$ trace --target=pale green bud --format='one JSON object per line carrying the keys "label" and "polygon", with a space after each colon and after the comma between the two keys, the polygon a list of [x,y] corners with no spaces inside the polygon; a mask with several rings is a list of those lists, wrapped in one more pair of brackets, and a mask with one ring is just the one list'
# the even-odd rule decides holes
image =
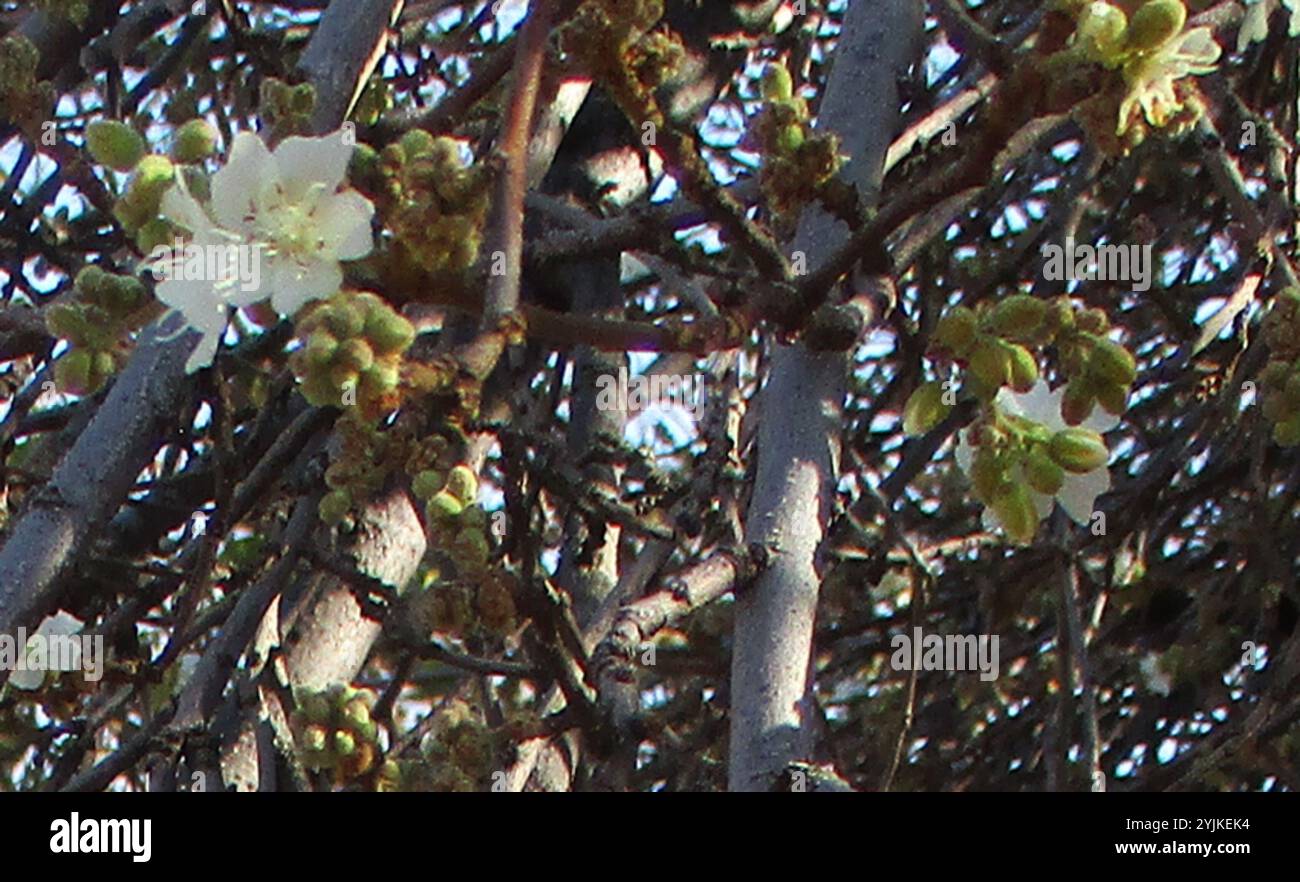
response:
{"label": "pale green bud", "polygon": [[1085,473],[1093,471],[1106,465],[1109,457],[1109,451],[1102,436],[1091,429],[1075,426],[1060,431],[1052,436],[1048,448],[1051,458],[1064,469],[1076,473]]}

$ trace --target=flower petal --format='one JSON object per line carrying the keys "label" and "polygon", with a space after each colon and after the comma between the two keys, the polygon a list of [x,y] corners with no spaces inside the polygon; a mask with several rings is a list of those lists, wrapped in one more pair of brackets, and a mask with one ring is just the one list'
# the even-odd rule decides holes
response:
{"label": "flower petal", "polygon": [[1081,526],[1087,526],[1094,511],[1097,497],[1109,491],[1111,485],[1109,471],[1105,467],[1079,475],[1067,473],[1061,489],[1057,494],[1056,498],[1071,519]]}
{"label": "flower petal", "polygon": [[212,220],[200,204],[183,185],[174,184],[164,192],[160,204],[160,214],[168,221],[192,233],[206,231],[214,226]]}
{"label": "flower petal", "polygon": [[251,132],[241,131],[235,136],[227,163],[213,175],[211,186],[213,211],[219,225],[228,229],[251,232],[248,215],[255,212],[257,203],[263,190],[275,182],[276,168],[270,152],[259,136]]}
{"label": "flower petal", "polygon": [[357,191],[349,189],[323,199],[316,212],[318,228],[327,250],[339,260],[354,260],[368,255],[373,250],[373,239],[371,223],[374,213],[374,205]]}
{"label": "flower petal", "polygon": [[306,137],[294,136],[286,138],[277,146],[274,154],[279,180],[283,183],[288,201],[301,202],[313,184],[323,184],[327,193],[333,193],[344,181],[348,164],[355,149],[354,145],[345,143],[340,131],[320,137]]}
{"label": "flower petal", "polygon": [[291,316],[307,302],[329,296],[338,291],[342,284],[342,272],[337,261],[326,260],[298,263],[289,260],[274,259],[269,268],[273,290],[271,302],[274,309],[285,318]]}

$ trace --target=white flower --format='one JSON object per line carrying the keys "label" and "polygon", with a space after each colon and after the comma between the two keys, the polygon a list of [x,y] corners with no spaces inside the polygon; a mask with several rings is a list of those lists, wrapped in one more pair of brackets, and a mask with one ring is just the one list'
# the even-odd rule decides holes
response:
{"label": "white flower", "polygon": [[[151,256],[153,272],[164,277],[156,283],[155,296],[163,303],[183,316],[187,324],[202,337],[187,361],[185,370],[190,373],[211,364],[226,326],[229,306],[249,305],[264,296],[242,291],[233,278],[194,277],[182,270],[186,253],[161,245]],[[189,192],[181,181],[164,192],[160,207],[160,215],[189,233],[189,244],[201,248],[237,246],[248,247],[237,235],[216,226],[206,211]]]}
{"label": "white flower", "polygon": [[369,254],[373,246],[370,224],[375,210],[372,203],[352,188],[340,190],[354,147],[337,133],[316,138],[288,137],[272,153],[258,136],[243,131],[235,137],[227,164],[215,173],[212,182],[212,208],[218,225],[262,246],[268,263],[263,278],[270,287],[272,306],[281,316],[290,316],[309,301],[330,296],[340,288],[343,276],[338,261],[359,259]]}
{"label": "white flower", "polygon": [[166,271],[181,267],[182,254],[154,258],[154,266],[169,276],[157,284],[158,299],[183,315],[188,325],[199,332],[202,339],[186,363],[187,373],[211,363],[227,324],[229,307],[248,306],[270,295],[272,307],[284,318],[292,315],[307,302],[334,294],[343,282],[339,261],[358,259],[370,253],[373,243],[370,225],[375,206],[353,189],[340,189],[354,148],[338,133],[317,138],[289,137],[272,152],[255,133],[241,132],[234,139],[227,164],[213,174],[210,209],[197,202],[180,179],[164,194],[159,211],[163,217],[189,233],[189,243],[204,249],[245,248],[245,257],[258,262],[254,279]]}
{"label": "white flower", "polygon": [[[1066,471],[1060,490],[1052,497],[1028,487],[1040,521],[1050,515],[1054,502],[1058,503],[1073,521],[1085,526],[1089,523],[1097,497],[1110,491],[1110,478],[1108,468],[1103,466],[1093,471],[1079,474]],[[1064,387],[1053,392],[1041,378],[1028,393],[1019,394],[1002,387],[994,402],[1006,414],[1023,417],[1046,426],[1053,434],[1068,427],[1060,413],[1060,402],[1064,392]],[[969,475],[975,448],[970,441],[970,428],[961,431],[955,455],[960,468]],[[1118,424],[1118,418],[1096,408],[1082,426],[1101,433],[1108,431]],[[985,506],[981,519],[986,529],[993,532],[999,525],[992,508]]]}
{"label": "white flower", "polygon": [[[46,617],[38,627],[35,633],[29,635],[23,650],[28,660],[32,659],[33,641],[43,640],[56,636],[69,636],[80,631],[85,623],[70,614],[61,610],[55,614]],[[14,688],[28,691],[37,690],[42,686],[47,672],[43,669],[33,670],[29,668],[12,671],[8,681]]]}

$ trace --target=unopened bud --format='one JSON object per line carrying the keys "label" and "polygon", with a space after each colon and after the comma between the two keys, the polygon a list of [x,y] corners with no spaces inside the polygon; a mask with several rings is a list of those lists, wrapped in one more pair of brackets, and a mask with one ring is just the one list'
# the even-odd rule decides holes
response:
{"label": "unopened bud", "polygon": [[1010,539],[1017,544],[1026,544],[1032,541],[1037,530],[1038,515],[1027,485],[1013,480],[1001,487],[994,497],[992,507],[994,513]]}
{"label": "unopened bud", "polygon": [[1151,0],[1137,10],[1128,25],[1126,40],[1126,48],[1138,51],[1150,51],[1163,46],[1181,32],[1185,23],[1187,11],[1181,0]]}
{"label": "unopened bud", "polygon": [[212,155],[215,150],[217,141],[217,133],[214,127],[204,119],[191,119],[175,131],[171,155],[175,161],[184,164],[197,163]]}
{"label": "unopened bud", "polygon": [[1107,338],[1098,338],[1094,344],[1088,360],[1088,370],[1098,377],[1109,383],[1126,387],[1132,384],[1137,376],[1135,357],[1124,347]]}
{"label": "unopened bud", "polygon": [[87,149],[95,161],[119,171],[125,172],[133,169],[145,154],[146,146],[143,138],[132,128],[124,123],[112,120],[99,120],[88,125],[85,133]]}
{"label": "unopened bud", "polygon": [[1045,320],[1048,310],[1048,303],[1032,295],[1015,294],[1001,300],[992,311],[989,325],[996,333],[1009,339],[1022,340],[1031,339]]}
{"label": "unopened bud", "polygon": [[1035,446],[1026,457],[1024,463],[1024,469],[1025,475],[1031,487],[1038,492],[1052,497],[1061,489],[1064,479],[1064,471],[1061,466],[1054,462],[1045,450],[1040,446]]}
{"label": "unopened bud", "polygon": [[978,320],[973,310],[964,306],[957,306],[940,319],[935,330],[935,340],[940,346],[959,357],[965,357],[975,339],[978,325]]}
{"label": "unopened bud", "polygon": [[919,386],[909,397],[904,407],[903,416],[903,427],[906,434],[914,436],[921,435],[929,431],[941,422],[952,411],[952,406],[945,402],[945,384],[940,381],[930,381]]}
{"label": "unopened bud", "polygon": [[1075,426],[1059,431],[1051,437],[1048,449],[1052,460],[1068,471],[1081,474],[1093,471],[1105,465],[1109,458],[1109,451],[1102,436],[1093,430]]}

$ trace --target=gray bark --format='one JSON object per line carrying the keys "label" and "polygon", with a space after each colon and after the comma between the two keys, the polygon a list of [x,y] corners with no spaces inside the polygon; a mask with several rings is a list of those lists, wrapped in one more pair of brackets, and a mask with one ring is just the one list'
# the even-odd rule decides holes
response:
{"label": "gray bark", "polygon": [[[799,344],[775,347],[763,396],[755,486],[746,522],[746,541],[766,544],[773,553],[771,565],[737,602],[732,671],[729,789],[743,791],[768,790],[789,763],[807,757],[811,750],[810,663],[819,580],[814,556],[831,514],[837,477],[848,356],[842,353],[817,353]],[[842,153],[851,158],[840,175],[856,186],[865,204],[873,204],[879,191],[885,156],[901,107],[896,81],[916,58],[924,7],[916,0],[855,0],[847,13],[818,118],[819,128],[839,134]],[[846,226],[814,205],[803,213],[791,251],[804,251],[813,270],[850,237]]]}

